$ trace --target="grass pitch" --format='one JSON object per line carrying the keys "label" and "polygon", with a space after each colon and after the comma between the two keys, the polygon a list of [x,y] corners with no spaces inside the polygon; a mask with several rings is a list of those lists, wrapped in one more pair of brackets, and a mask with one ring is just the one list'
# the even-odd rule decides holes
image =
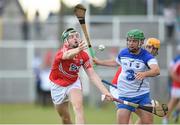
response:
{"label": "grass pitch", "polygon": [[[61,121],[53,106],[52,105],[50,106],[43,107],[38,105],[32,104],[0,104],[0,124],[57,124],[61,123]],[[116,111],[115,107],[113,103],[109,103],[111,104],[106,104],[100,107],[94,107],[86,105],[85,105],[84,109],[85,111],[86,123],[91,124],[115,124],[116,122]],[[161,123],[162,118],[154,116],[154,123],[158,124],[162,124]],[[134,114],[133,119],[134,122],[137,118]],[[71,114],[73,117],[73,113],[71,108]],[[169,122],[174,124],[172,120]],[[180,124],[180,122],[176,123],[179,124]]]}

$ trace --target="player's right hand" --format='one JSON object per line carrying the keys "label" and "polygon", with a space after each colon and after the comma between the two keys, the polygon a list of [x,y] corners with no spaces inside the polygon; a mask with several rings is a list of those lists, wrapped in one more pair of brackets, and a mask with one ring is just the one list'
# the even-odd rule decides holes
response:
{"label": "player's right hand", "polygon": [[143,80],[146,76],[145,77],[145,72],[139,72],[135,73],[135,78],[138,80]]}
{"label": "player's right hand", "polygon": [[114,98],[109,92],[103,95],[105,95],[105,100],[109,101],[113,101],[113,97]]}
{"label": "player's right hand", "polygon": [[87,43],[85,41],[81,41],[78,46],[78,48],[80,51],[83,50],[87,49],[88,47]]}

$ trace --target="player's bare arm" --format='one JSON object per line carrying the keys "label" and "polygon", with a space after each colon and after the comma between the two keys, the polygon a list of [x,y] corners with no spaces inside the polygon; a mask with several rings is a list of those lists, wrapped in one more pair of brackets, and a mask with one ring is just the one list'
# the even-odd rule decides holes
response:
{"label": "player's bare arm", "polygon": [[146,77],[153,77],[159,75],[160,75],[160,69],[158,65],[156,64],[151,64],[149,67],[151,68],[147,71],[143,72],[137,72],[135,76],[137,78],[135,79],[141,80],[145,78]]}
{"label": "player's bare arm", "polygon": [[99,60],[98,58],[93,58],[93,62],[97,65],[107,66],[111,67],[115,67],[118,66],[117,61],[116,63],[115,59]]}
{"label": "player's bare arm", "polygon": [[113,97],[103,84],[104,83],[102,83],[100,78],[94,70],[93,68],[90,68],[86,69],[86,71],[90,79],[101,92],[103,95],[106,95],[106,99],[110,101],[114,100],[113,99]]}

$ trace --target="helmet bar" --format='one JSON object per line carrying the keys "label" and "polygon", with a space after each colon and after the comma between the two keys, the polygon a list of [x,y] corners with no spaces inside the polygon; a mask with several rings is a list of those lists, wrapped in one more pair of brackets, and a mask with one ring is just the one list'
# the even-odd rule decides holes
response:
{"label": "helmet bar", "polygon": [[65,39],[66,41],[68,37],[73,33],[78,32],[72,28],[70,28],[66,29],[62,34],[61,39],[64,43]]}

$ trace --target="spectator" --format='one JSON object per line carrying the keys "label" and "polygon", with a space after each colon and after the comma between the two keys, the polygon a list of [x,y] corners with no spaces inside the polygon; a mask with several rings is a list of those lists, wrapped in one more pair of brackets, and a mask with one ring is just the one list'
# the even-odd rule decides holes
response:
{"label": "spectator", "polygon": [[36,91],[36,103],[39,104],[41,99],[39,98],[41,98],[40,93],[41,95],[41,91],[40,87],[41,81],[40,76],[41,68],[40,68],[42,63],[40,55],[37,51],[35,54],[34,60],[33,58],[32,66],[35,77]]}
{"label": "spectator", "polygon": [[50,89],[49,78],[50,70],[52,62],[53,57],[53,53],[51,49],[48,49],[43,58],[43,62],[41,66],[40,77],[41,82],[40,83],[40,103],[44,106],[49,105],[47,104],[51,103]]}
{"label": "spectator", "polygon": [[36,91],[36,103],[44,106],[48,105],[51,101],[50,94],[49,77],[50,69],[53,57],[53,53],[51,49],[49,49],[45,54],[43,58],[41,58],[41,56],[39,52],[37,52],[35,53],[35,57],[32,64],[33,64],[33,70],[35,75]]}
{"label": "spectator", "polygon": [[52,64],[53,57],[53,53],[51,49],[48,49],[46,53],[45,52],[44,60],[42,61],[44,61],[43,65],[43,69],[50,69],[50,68]]}
{"label": "spectator", "polygon": [[22,32],[23,40],[29,40],[29,25],[27,17],[27,13],[25,13],[23,17],[22,26],[21,25]]}
{"label": "spectator", "polygon": [[177,10],[176,19],[176,39],[178,44],[180,44],[180,2],[177,6]]}
{"label": "spectator", "polygon": [[41,32],[42,28],[40,19],[40,15],[38,11],[36,11],[34,21],[35,37],[35,39],[41,39],[41,34],[42,36]]}
{"label": "spectator", "polygon": [[176,12],[174,8],[172,7],[174,6],[169,6],[163,9],[165,10],[163,12],[165,20],[166,32],[167,39],[171,39],[173,37],[175,24],[176,14]]}
{"label": "spectator", "polygon": [[169,108],[168,114],[164,117],[162,122],[164,123],[162,124],[167,124],[168,122],[168,118],[169,120],[170,115],[173,110],[177,105],[179,101],[180,95],[180,51],[179,53],[180,49],[180,46],[177,47],[178,53],[178,54],[172,61],[170,65],[169,71],[170,69],[170,75],[172,79],[171,95],[171,98],[168,104],[168,110]]}

